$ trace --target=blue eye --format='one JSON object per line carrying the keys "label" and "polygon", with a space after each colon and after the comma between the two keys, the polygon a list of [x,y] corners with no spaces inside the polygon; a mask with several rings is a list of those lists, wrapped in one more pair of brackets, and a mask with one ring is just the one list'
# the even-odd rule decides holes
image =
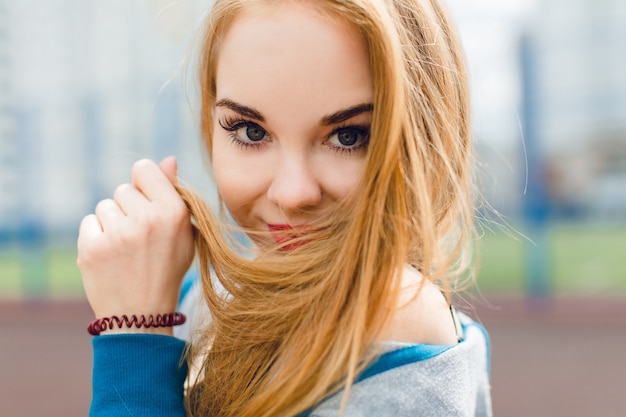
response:
{"label": "blue eye", "polygon": [[263,140],[268,138],[268,135],[266,131],[256,123],[248,120],[240,119],[226,119],[219,121],[219,124],[225,131],[232,132],[230,136],[233,141],[239,145],[244,146],[259,146]]}
{"label": "blue eye", "polygon": [[352,146],[358,142],[360,136],[359,132],[353,131],[343,131],[337,133],[337,138],[340,143],[345,146]]}
{"label": "blue eye", "polygon": [[327,141],[331,147],[340,152],[354,152],[365,149],[367,148],[369,141],[369,127],[355,126],[347,126],[335,129],[329,136]]}
{"label": "blue eye", "polygon": [[240,128],[236,131],[237,135],[242,138],[247,139],[253,142],[258,142],[266,137],[266,132],[256,124],[249,124]]}

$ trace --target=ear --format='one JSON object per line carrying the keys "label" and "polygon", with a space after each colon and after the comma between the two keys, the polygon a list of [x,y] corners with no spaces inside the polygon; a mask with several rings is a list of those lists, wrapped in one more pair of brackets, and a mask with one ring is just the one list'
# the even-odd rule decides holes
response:
{"label": "ear", "polygon": [[159,164],[159,166],[173,185],[177,185],[177,160],[175,156],[170,156],[163,159]]}

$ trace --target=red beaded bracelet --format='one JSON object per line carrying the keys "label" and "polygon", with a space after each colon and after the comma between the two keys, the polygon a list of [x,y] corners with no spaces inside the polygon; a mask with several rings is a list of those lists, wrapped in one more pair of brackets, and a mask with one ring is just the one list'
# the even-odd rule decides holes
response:
{"label": "red beaded bracelet", "polygon": [[182,313],[176,312],[163,315],[159,314],[155,316],[149,315],[147,319],[144,315],[139,316],[133,315],[130,318],[126,315],[122,315],[121,318],[117,316],[108,317],[97,319],[91,322],[87,329],[91,335],[96,336],[107,329],[113,329],[115,323],[119,329],[124,325],[129,328],[134,326],[138,328],[145,327],[145,328],[158,327],[170,327],[183,324],[186,320],[186,316]]}

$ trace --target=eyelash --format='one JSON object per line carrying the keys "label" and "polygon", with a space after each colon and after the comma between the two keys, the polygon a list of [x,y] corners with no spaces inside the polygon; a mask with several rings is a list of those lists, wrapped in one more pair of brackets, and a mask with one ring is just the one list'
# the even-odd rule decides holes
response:
{"label": "eyelash", "polygon": [[[369,137],[370,131],[369,126],[357,125],[344,125],[336,128],[327,136],[324,142],[330,148],[337,153],[342,154],[351,155],[368,148],[369,142]],[[254,127],[263,131],[269,139],[268,133],[257,123],[243,118],[228,116],[218,121],[219,125],[226,131],[231,132],[228,137],[233,143],[242,148],[258,148],[266,144],[267,140],[261,140],[257,142],[249,142],[242,140],[236,135],[236,131],[245,127]],[[344,131],[355,131],[359,134],[364,136],[363,142],[356,146],[351,147],[339,146],[327,143],[330,138]]]}
{"label": "eyelash", "polygon": [[218,121],[219,125],[226,131],[231,132],[228,136],[232,143],[242,148],[258,148],[262,146],[266,143],[266,140],[261,140],[257,142],[248,142],[238,138],[236,131],[244,127],[255,127],[263,131],[267,136],[267,132],[263,128],[253,121],[236,117],[228,116],[223,119]]}
{"label": "eyelash", "polygon": [[369,126],[357,125],[344,125],[336,128],[328,135],[326,141],[335,135],[344,131],[355,131],[359,134],[364,136],[363,142],[356,146],[349,147],[339,146],[333,145],[331,144],[327,145],[337,153],[343,154],[350,155],[357,153],[368,148],[369,142],[370,129]]}

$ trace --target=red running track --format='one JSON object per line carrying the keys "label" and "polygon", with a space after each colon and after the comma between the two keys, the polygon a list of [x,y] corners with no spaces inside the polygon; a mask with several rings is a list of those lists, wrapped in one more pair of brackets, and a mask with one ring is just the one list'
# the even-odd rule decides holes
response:
{"label": "red running track", "polygon": [[[596,417],[626,417],[626,299],[562,299],[541,303],[528,303],[516,298],[491,299],[475,303],[476,307],[472,314],[479,318],[490,333],[492,345],[492,394],[495,417],[541,416]],[[94,318],[85,302],[65,303],[32,303],[0,303],[0,416],[84,417],[88,415],[91,381],[91,339],[86,330],[87,323]]]}

